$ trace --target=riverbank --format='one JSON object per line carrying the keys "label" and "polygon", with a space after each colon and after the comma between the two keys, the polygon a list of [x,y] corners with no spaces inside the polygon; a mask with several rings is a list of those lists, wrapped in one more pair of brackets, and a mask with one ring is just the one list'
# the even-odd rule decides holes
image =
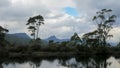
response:
{"label": "riverbank", "polygon": [[8,52],[10,53],[6,53],[6,55],[2,58],[6,58],[15,59],[15,58],[20,59],[22,58],[23,59],[38,58],[40,58],[45,57],[43,58],[48,57],[68,57],[81,56],[87,56],[91,57],[89,56],[100,55],[104,55],[109,56],[113,54],[109,53],[98,53],[100,54],[95,53],[81,52],[77,53],[79,52],[32,52],[26,53],[22,53]]}
{"label": "riverbank", "polygon": [[57,46],[53,45],[55,46],[50,46],[42,47],[38,45],[31,46],[27,45],[29,46],[24,46],[20,45],[22,46],[8,46],[1,48],[0,53],[0,58],[14,58],[12,59],[17,58],[32,58],[47,57],[66,57],[73,56],[71,57],[77,56],[81,56],[83,55],[88,56],[101,55],[105,56],[103,55],[109,56],[113,55],[114,56],[120,56],[120,47],[101,47],[103,46],[99,47],[95,47],[81,46],[77,45],[79,46],[62,46],[64,45],[59,46],[55,45]]}
{"label": "riverbank", "polygon": [[74,52],[32,52],[30,53],[9,53],[9,58],[22,58],[20,57],[29,58],[33,58],[46,57],[62,57],[67,56],[65,57],[70,56],[74,56],[78,54]]}

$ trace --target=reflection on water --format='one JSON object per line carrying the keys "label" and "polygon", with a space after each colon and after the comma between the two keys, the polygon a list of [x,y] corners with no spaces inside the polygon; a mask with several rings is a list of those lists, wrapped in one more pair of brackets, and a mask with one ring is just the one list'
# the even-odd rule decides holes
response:
{"label": "reflection on water", "polygon": [[33,61],[1,61],[0,64],[0,68],[120,68],[120,59],[116,59],[113,57],[111,57],[103,59],[99,57],[89,58],[91,57],[73,57],[71,58],[60,58],[46,59],[42,59],[38,61],[39,60],[35,61],[37,60]]}
{"label": "reflection on water", "polygon": [[106,67],[109,68],[120,68],[120,60],[119,62],[120,59],[116,59],[113,57],[111,57],[106,61],[110,64]]}

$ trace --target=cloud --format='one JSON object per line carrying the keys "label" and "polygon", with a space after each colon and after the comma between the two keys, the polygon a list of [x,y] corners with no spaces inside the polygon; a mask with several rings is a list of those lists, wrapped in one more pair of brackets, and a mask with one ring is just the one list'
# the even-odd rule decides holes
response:
{"label": "cloud", "polygon": [[[98,11],[104,8],[109,8],[113,10],[113,14],[116,14],[117,16],[117,20],[115,26],[116,27],[118,27],[120,24],[119,25],[120,18],[119,7],[120,5],[118,0],[99,0],[101,1],[93,0],[58,0],[23,0],[1,0],[0,3],[0,25],[4,26],[5,25],[9,25],[7,26],[10,31],[10,33],[23,32],[29,33],[27,30],[27,26],[24,24],[26,24],[29,17],[34,16],[39,14],[43,16],[45,19],[45,25],[41,25],[40,30],[40,34],[38,35],[42,38],[46,38],[52,35],[55,35],[60,38],[69,38],[76,32],[80,35],[85,33],[90,32],[96,29],[96,27],[94,23],[92,22],[92,18],[95,14],[97,10]],[[66,11],[64,10],[66,7],[75,8],[71,10],[71,11],[75,9],[76,12],[80,14],[79,16],[75,16],[71,14],[73,13],[64,12]],[[118,39],[119,38],[115,36],[119,36],[117,32],[114,32],[115,37],[114,38],[114,39]],[[118,29],[113,29],[117,31],[120,29],[120,28],[116,28]]]}
{"label": "cloud", "polygon": [[73,1],[71,0],[60,0],[62,1],[56,0],[40,0],[42,3],[46,5],[49,9],[49,10],[56,11],[61,11],[61,9],[62,9],[69,6],[70,7],[75,7],[75,5]]}
{"label": "cloud", "polygon": [[[40,0],[37,1],[33,0],[13,0],[9,1],[7,0],[3,0],[5,1],[0,1],[0,3],[5,3],[2,5],[0,5],[0,7],[4,7],[2,8],[0,8],[1,12],[0,13],[1,18],[0,16],[0,25],[4,26],[5,25],[9,26],[7,27],[10,31],[10,33],[21,32],[25,32],[26,30],[26,26],[25,24],[27,23],[27,19],[32,16],[34,16],[40,14],[46,19],[44,20],[48,20],[48,24],[48,26],[46,22],[45,22],[47,26],[46,27],[48,28],[45,28],[49,30],[50,27],[51,30],[51,32],[48,31],[49,34],[52,34],[50,33],[54,34],[56,33],[58,35],[56,32],[57,31],[61,29],[63,30],[63,28],[65,28],[64,31],[61,32],[64,33],[62,32],[67,32],[67,31],[69,27],[67,26],[61,25],[58,29],[56,24],[59,24],[54,22],[59,22],[60,24],[63,20],[65,23],[64,16],[65,18],[64,14],[65,15],[63,11],[62,12],[63,7],[69,6],[73,6],[73,3],[72,2],[68,0],[59,2],[59,0],[50,1]],[[7,7],[3,5],[5,4],[9,5],[7,4],[10,3],[9,6],[8,5]],[[49,23],[53,23],[52,26],[53,24],[52,28],[51,25]],[[41,28],[43,31],[44,29],[43,27],[43,29]],[[60,31],[59,34],[60,36]],[[44,35],[43,37],[45,37]],[[55,29],[57,30],[54,30]]]}
{"label": "cloud", "polygon": [[42,4],[40,4],[33,0],[29,0],[29,2],[24,0],[16,0],[18,1],[14,0],[13,0],[14,4],[13,2],[9,7],[6,7],[6,9],[2,9],[1,12],[2,17],[0,19],[3,20],[14,20],[19,21],[17,20],[22,21],[24,20],[28,17],[33,16],[39,14],[43,15],[44,16],[48,13],[50,12],[47,7],[46,7]]}
{"label": "cloud", "polygon": [[116,14],[118,18],[120,16],[119,9],[118,5],[119,7],[120,5],[118,0],[99,0],[101,1],[93,0],[83,0],[85,1],[81,0],[73,0],[76,5],[76,9],[82,14],[87,16],[87,18],[91,20],[91,19],[95,14],[96,12],[100,10],[105,8],[108,9],[112,9],[113,10],[113,14]]}
{"label": "cloud", "polygon": [[114,43],[120,42],[120,27],[114,27],[110,32],[111,35],[112,33],[113,37],[114,38],[110,38],[109,42],[116,42]]}
{"label": "cloud", "polygon": [[92,23],[92,21],[91,21],[93,16],[94,16],[96,12],[100,10],[106,8],[107,9],[111,9],[114,11],[112,13],[116,15],[117,16],[116,21],[114,24],[114,28],[112,29],[110,33],[111,33],[115,36],[113,38],[109,39],[111,42],[116,42],[120,41],[119,39],[120,37],[119,32],[120,28],[118,28],[120,25],[119,23],[120,19],[120,13],[119,12],[120,10],[118,6],[120,6],[119,1],[117,0],[99,0],[101,1],[93,0],[73,0],[76,5],[76,8],[83,16],[84,17],[88,20],[85,20]]}
{"label": "cloud", "polygon": [[[95,26],[89,22],[86,23],[86,19],[82,18],[77,17],[79,18],[77,18],[73,16],[66,14],[62,14],[60,15],[55,15],[59,17],[54,18],[54,17],[47,19],[46,18],[45,25],[43,26],[41,26],[41,30],[40,30],[41,32],[44,28],[44,32],[43,35],[39,34],[43,37],[48,37],[52,35],[55,35],[60,38],[70,38],[75,32],[80,33],[88,33],[86,32],[93,30],[91,29],[95,28]],[[54,16],[53,14],[52,16]]]}
{"label": "cloud", "polygon": [[7,7],[12,3],[8,0],[1,0],[0,3],[0,8]]}

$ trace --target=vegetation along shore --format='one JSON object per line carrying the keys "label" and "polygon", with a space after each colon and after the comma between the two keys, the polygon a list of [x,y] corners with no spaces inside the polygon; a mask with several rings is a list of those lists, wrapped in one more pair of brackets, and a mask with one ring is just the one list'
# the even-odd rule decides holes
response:
{"label": "vegetation along shore", "polygon": [[[40,15],[34,16],[29,18],[27,23],[26,24],[30,32],[31,38],[26,38],[19,35],[21,40],[17,41],[19,39],[15,36],[11,35],[8,34],[9,30],[10,29],[2,28],[4,27],[0,26],[0,58],[31,58],[48,57],[56,57],[73,56],[84,56],[82,55],[89,56],[98,55],[109,56],[113,55],[114,56],[120,56],[120,43],[119,43],[115,46],[112,45],[107,42],[108,38],[110,38],[114,36],[109,34],[109,33],[112,28],[116,18],[116,15],[111,14],[112,10],[110,9],[103,9],[100,11],[96,12],[96,14],[93,18],[93,21],[96,25],[97,26],[96,29],[90,32],[86,33],[82,36],[81,37],[76,33],[73,34],[70,38],[70,39],[62,41],[56,41],[52,39],[47,40],[47,41],[40,38],[39,37],[39,30],[41,25],[45,24],[44,22],[44,18]],[[19,41],[24,41],[24,43],[23,43]],[[14,38],[11,38],[12,37]],[[17,43],[18,42],[20,43]]]}

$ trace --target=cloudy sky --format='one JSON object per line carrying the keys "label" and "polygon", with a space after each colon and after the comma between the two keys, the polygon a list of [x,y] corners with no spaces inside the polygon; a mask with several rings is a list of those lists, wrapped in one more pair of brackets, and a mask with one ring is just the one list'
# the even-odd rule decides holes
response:
{"label": "cloudy sky", "polygon": [[20,33],[20,32],[29,34],[29,33],[25,24],[27,23],[28,18],[36,15],[40,15],[39,14],[43,16],[45,20],[44,22],[45,24],[40,27],[40,32],[39,36],[42,38],[46,38],[52,35],[54,35],[58,37],[59,38],[71,38],[69,37],[75,33],[73,32],[77,32],[80,35],[94,30],[96,26],[92,21],[92,17],[95,15],[96,11],[98,11],[104,8],[109,8],[113,10],[113,14],[117,15],[116,23],[114,25],[114,29],[109,33],[114,34],[114,37],[110,40],[115,42],[120,41],[120,23],[119,25],[120,17],[120,4],[119,0],[83,0],[0,0],[0,25],[1,25],[6,28],[8,28],[10,32],[8,33]]}

